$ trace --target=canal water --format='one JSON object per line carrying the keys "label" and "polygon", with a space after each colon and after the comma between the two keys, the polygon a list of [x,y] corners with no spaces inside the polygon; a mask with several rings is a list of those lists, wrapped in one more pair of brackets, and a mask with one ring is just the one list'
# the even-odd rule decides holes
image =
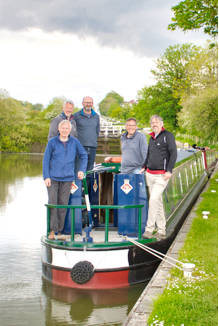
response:
{"label": "canal water", "polygon": [[[46,210],[44,205],[47,201],[47,193],[42,176],[42,155],[24,154],[0,154],[0,220],[1,224],[0,231],[0,326],[39,326],[44,325],[48,326],[89,325],[121,325],[147,284],[142,284],[128,288],[109,290],[82,290],[70,289],[53,285],[41,278],[41,245],[40,238],[46,231]],[[101,163],[103,157],[96,157],[97,163]]]}

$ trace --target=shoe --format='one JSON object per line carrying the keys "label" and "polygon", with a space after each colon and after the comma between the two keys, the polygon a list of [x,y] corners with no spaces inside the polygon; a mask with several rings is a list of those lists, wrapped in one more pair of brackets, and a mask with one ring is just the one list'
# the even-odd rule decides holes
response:
{"label": "shoe", "polygon": [[152,236],[152,232],[148,231],[147,231],[143,234],[142,238],[143,236],[143,239],[151,239],[153,235]]}
{"label": "shoe", "polygon": [[48,237],[49,240],[55,240],[55,232],[53,231],[51,231]]}
{"label": "shoe", "polygon": [[161,240],[166,238],[166,235],[158,232],[155,234],[155,236],[157,240]]}

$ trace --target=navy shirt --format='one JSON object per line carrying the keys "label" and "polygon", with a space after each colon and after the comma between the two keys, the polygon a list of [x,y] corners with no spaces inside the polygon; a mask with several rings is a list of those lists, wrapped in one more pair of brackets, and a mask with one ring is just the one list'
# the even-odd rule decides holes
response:
{"label": "navy shirt", "polygon": [[99,136],[100,128],[100,124],[99,115],[93,110],[91,110],[91,116],[89,117],[84,113],[83,109],[79,111],[77,111],[74,115],[74,120],[76,123],[77,127],[78,139],[84,147],[85,146],[96,147],[98,146],[97,141],[97,137]]}

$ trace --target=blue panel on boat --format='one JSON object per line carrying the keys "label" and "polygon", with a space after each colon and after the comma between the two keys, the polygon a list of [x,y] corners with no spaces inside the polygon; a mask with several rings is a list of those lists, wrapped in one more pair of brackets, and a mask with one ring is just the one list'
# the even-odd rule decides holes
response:
{"label": "blue panel on boat", "polygon": [[[75,186],[73,186],[74,190],[75,190],[73,194],[71,192],[68,205],[82,205],[82,181],[77,178],[76,178],[75,182]],[[82,234],[82,210],[80,209],[75,209],[75,234]],[[63,233],[67,234],[71,234],[71,209],[68,209],[66,215],[64,228]]]}
{"label": "blue panel on boat", "polygon": [[[120,205],[125,205],[144,204],[144,207],[142,209],[142,233],[144,233],[146,224],[148,211],[147,196],[145,181],[144,175],[138,174],[118,174],[115,176],[115,180],[117,192],[117,203],[120,207]],[[138,236],[138,209],[133,208],[131,209],[118,209],[118,233],[127,235],[132,236]]]}
{"label": "blue panel on boat", "polygon": [[[95,173],[91,175],[91,182],[90,197],[90,201],[91,205],[99,205],[99,175],[96,173]],[[98,226],[99,224],[99,209],[92,209],[91,211],[93,224],[94,226]]]}

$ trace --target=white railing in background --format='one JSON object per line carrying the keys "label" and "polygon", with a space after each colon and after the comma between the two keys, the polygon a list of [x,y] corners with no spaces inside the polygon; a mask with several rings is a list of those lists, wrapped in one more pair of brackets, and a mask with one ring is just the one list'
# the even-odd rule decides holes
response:
{"label": "white railing in background", "polygon": [[[118,135],[122,134],[122,128],[123,130],[124,126],[113,125],[114,122],[110,119],[106,117],[100,116],[100,131],[102,134],[103,132],[105,136],[112,135]],[[118,124],[118,121],[117,122]]]}
{"label": "white railing in background", "polygon": [[101,128],[101,131],[105,131],[104,132],[106,136],[109,134],[113,134],[113,135],[117,134],[121,134],[122,132],[122,128],[125,128],[121,126],[105,126]]}

